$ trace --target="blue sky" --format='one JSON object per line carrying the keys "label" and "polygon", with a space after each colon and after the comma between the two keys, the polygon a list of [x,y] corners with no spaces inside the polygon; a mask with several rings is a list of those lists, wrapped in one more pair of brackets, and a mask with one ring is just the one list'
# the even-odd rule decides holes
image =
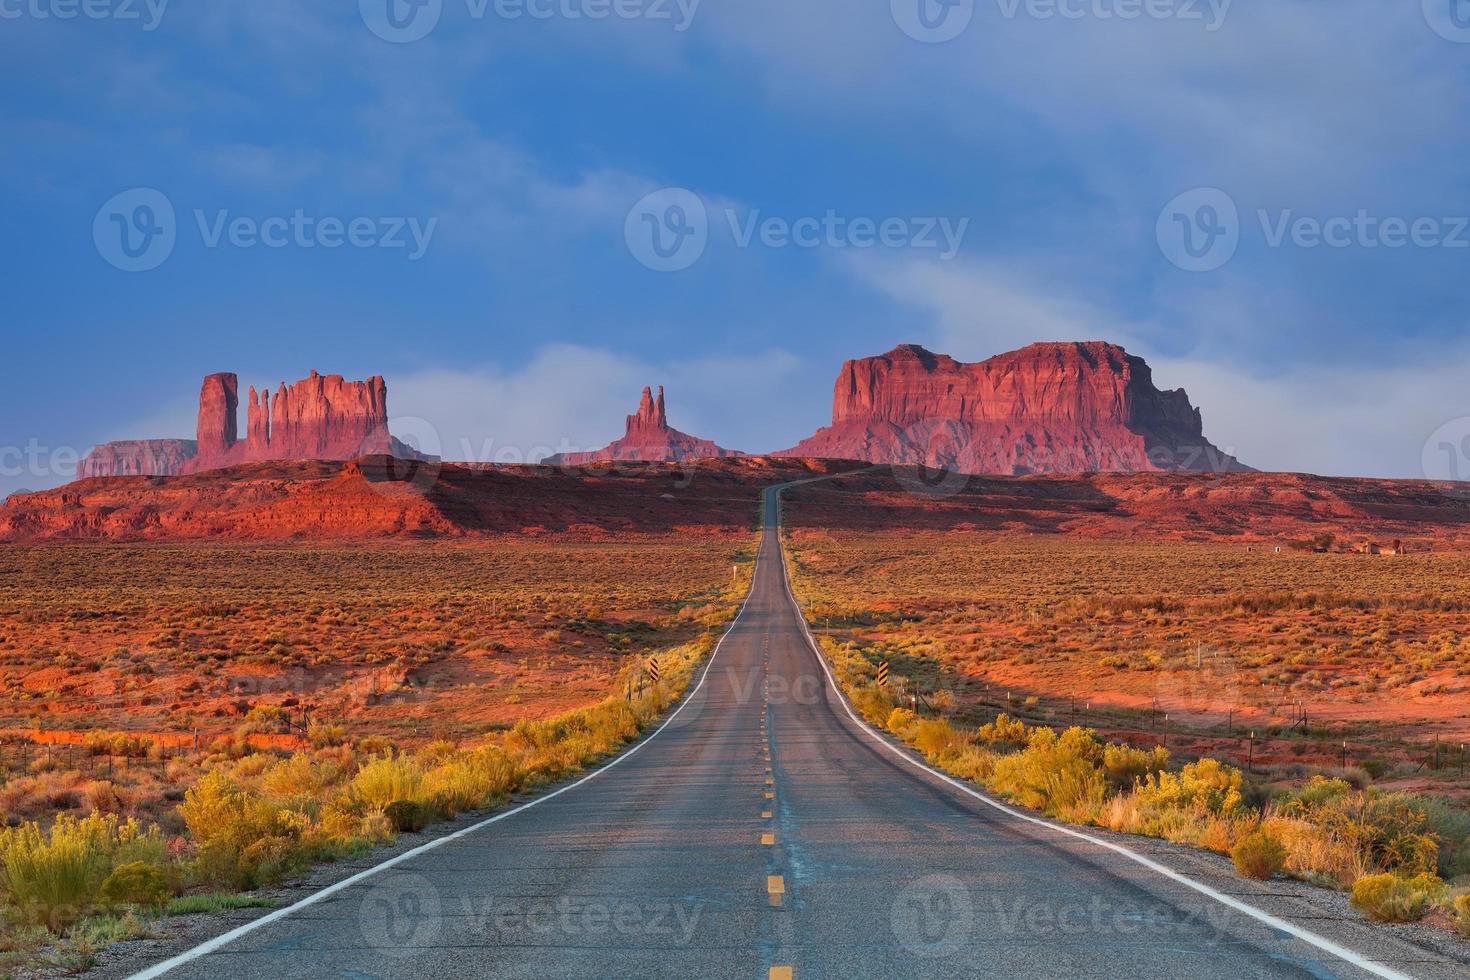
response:
{"label": "blue sky", "polygon": [[[419,11],[398,0],[397,14],[438,17],[419,41],[384,40],[387,1],[89,0],[94,16],[61,17],[81,0],[0,0],[0,171],[6,383],[0,391],[0,494],[63,482],[67,454],[113,438],[191,435],[199,379],[208,371],[237,370],[244,385],[293,380],[312,370],[388,377],[395,427],[451,457],[520,460],[554,448],[596,446],[617,435],[643,384],[666,384],[674,424],[750,452],[788,446],[829,420],[831,383],[842,360],[913,342],[975,360],[1036,340],[1109,339],[1149,359],[1161,386],[1188,388],[1214,440],[1258,467],[1419,477],[1441,450],[1470,436],[1465,275],[1470,259],[1466,170],[1470,5],[1460,0],[962,0],[950,11],[926,0],[619,0],[613,16],[610,0],[439,0]],[[704,208],[708,244],[687,269],[654,271],[628,242],[641,201],[668,188],[686,188]],[[139,187],[159,193],[174,211],[172,250],[150,271],[120,270],[112,214],[135,217]],[[365,221],[361,247],[290,237],[277,249],[210,230],[238,218],[247,230],[300,214],[309,220]],[[838,220],[806,248],[739,229]],[[421,250],[373,245],[411,222],[431,231]],[[872,248],[850,222],[866,218],[906,230]],[[964,228],[955,253],[928,246],[922,228]],[[1219,191],[1238,215],[1218,243],[1209,234]],[[1209,247],[1193,272],[1169,229]],[[40,464],[12,465],[24,446]]]}

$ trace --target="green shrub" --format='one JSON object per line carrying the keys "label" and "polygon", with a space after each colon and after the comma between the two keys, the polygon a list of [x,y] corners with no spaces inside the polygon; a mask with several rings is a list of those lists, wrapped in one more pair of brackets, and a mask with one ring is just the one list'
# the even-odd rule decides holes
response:
{"label": "green shrub", "polygon": [[1256,831],[1241,839],[1230,851],[1230,856],[1238,873],[1243,877],[1265,881],[1271,879],[1284,868],[1287,856],[1287,850],[1278,839],[1263,831]]}
{"label": "green shrub", "polygon": [[110,906],[134,905],[150,908],[160,908],[166,904],[171,895],[171,890],[165,871],[141,860],[118,865],[101,884],[99,895],[102,902]]}
{"label": "green shrub", "polygon": [[1377,921],[1400,923],[1418,921],[1431,909],[1444,891],[1444,884],[1437,876],[1422,873],[1411,877],[1389,874],[1372,875],[1359,879],[1353,886],[1351,904]]}
{"label": "green shrub", "polygon": [[384,808],[384,814],[395,832],[418,832],[433,822],[437,815],[431,807],[417,801],[409,800],[397,800]]}
{"label": "green shrub", "polygon": [[1316,777],[1301,789],[1285,794],[1274,807],[1285,816],[1298,817],[1317,827],[1322,834],[1339,841],[1356,853],[1363,866],[1408,875],[1424,873],[1454,873],[1467,832],[1462,818],[1437,801],[1401,793],[1384,793],[1376,789],[1354,790],[1345,781]]}

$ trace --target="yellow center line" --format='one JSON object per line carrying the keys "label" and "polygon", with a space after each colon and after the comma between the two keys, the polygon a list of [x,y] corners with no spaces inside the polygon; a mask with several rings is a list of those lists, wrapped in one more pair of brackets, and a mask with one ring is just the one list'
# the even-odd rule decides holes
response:
{"label": "yellow center line", "polygon": [[773,800],[776,794],[772,791],[767,791],[764,795],[766,800]]}
{"label": "yellow center line", "polygon": [[764,810],[761,815],[763,819],[772,819],[774,813],[770,810]]}
{"label": "yellow center line", "polygon": [[779,875],[770,875],[767,879],[768,898],[771,906],[781,906],[785,890],[784,877]]}
{"label": "yellow center line", "polygon": [[794,980],[794,971],[792,966],[787,965],[771,966],[769,970],[768,980]]}
{"label": "yellow center line", "polygon": [[776,842],[776,836],[774,832],[766,832],[761,835],[761,844],[764,846],[774,846]]}

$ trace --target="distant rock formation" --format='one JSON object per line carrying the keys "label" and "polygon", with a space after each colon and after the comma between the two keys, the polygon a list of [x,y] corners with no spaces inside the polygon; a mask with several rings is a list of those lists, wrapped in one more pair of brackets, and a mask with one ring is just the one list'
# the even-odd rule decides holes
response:
{"label": "distant rock formation", "polygon": [[172,439],[152,439],[112,442],[95,447],[80,463],[77,470],[77,479],[130,476],[168,476],[178,474],[197,453],[197,444],[194,440]]}
{"label": "distant rock formation", "polygon": [[547,458],[545,464],[575,466],[608,461],[665,462],[704,458],[736,458],[746,454],[723,448],[710,441],[691,436],[670,427],[667,420],[664,390],[660,385],[656,400],[650,388],[644,387],[638,412],[627,417],[625,437],[596,452],[563,454]]}
{"label": "distant rock formation", "polygon": [[183,471],[193,473],[251,462],[286,460],[345,460],[367,455],[413,453],[389,435],[385,379],[376,376],[363,381],[345,381],[341,375],[323,376],[313,370],[309,377],[288,386],[282,382],[273,399],[268,390],[248,389],[246,440],[238,440],[238,378],[233,372],[207,376],[201,390],[198,424],[198,454]]}
{"label": "distant rock formation", "polygon": [[95,447],[78,467],[77,478],[136,476],[168,476],[205,471],[254,462],[301,460],[342,461],[370,455],[390,455],[406,459],[426,458],[389,434],[386,385],[382,376],[360,381],[345,381],[341,375],[323,376],[313,370],[309,377],[290,385],[281,383],[273,399],[269,391],[248,388],[246,439],[238,439],[239,383],[235,373],[216,373],[204,378],[200,391],[196,440],[162,439],[111,443]]}
{"label": "distant rock formation", "polygon": [[886,464],[918,464],[965,473],[1006,475],[1165,471],[1244,472],[1250,469],[1203,438],[1201,415],[1183,390],[1161,391],[1154,386],[1149,365],[1114,344],[1094,343],[1039,343],[971,365],[914,345],[903,345],[884,355],[846,362],[836,384],[832,425],[777,456],[851,459]]}

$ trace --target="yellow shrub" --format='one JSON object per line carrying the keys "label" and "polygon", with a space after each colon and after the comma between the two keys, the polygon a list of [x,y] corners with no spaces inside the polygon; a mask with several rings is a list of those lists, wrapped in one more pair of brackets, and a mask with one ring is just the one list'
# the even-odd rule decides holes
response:
{"label": "yellow shrub", "polygon": [[1392,874],[1373,875],[1362,878],[1353,885],[1352,905],[1376,920],[1388,922],[1412,922],[1423,918],[1444,892],[1444,883],[1436,876],[1422,873],[1411,878]]}
{"label": "yellow shrub", "polygon": [[1272,879],[1284,866],[1287,855],[1286,849],[1278,839],[1264,831],[1256,831],[1246,836],[1230,850],[1230,856],[1238,873],[1244,877],[1263,881]]}
{"label": "yellow shrub", "polygon": [[1100,816],[1106,796],[1106,780],[1097,765],[1101,750],[1094,733],[1083,728],[1072,728],[1059,736],[1051,728],[1036,728],[1031,731],[1025,751],[998,758],[988,785],[1024,806],[1081,822],[1092,822]]}
{"label": "yellow shrub", "polygon": [[990,744],[1000,743],[1025,744],[1028,738],[1028,730],[1024,723],[1018,720],[1012,719],[1002,712],[993,723],[987,723],[981,726],[978,733],[980,740]]}
{"label": "yellow shrub", "polygon": [[1448,906],[1448,912],[1457,931],[1463,936],[1470,938],[1470,894],[1461,894],[1453,897]]}
{"label": "yellow shrub", "polygon": [[58,933],[73,923],[96,904],[101,886],[116,865],[138,861],[160,865],[166,860],[166,847],[157,828],[144,828],[133,819],[122,823],[115,815],[94,814],[81,820],[63,815],[45,832],[34,822],[0,832],[0,889],[24,920],[45,925]]}
{"label": "yellow shrub", "polygon": [[404,756],[385,755],[374,758],[363,764],[351,781],[350,791],[354,797],[362,801],[368,808],[381,811],[390,804],[399,801],[421,801],[421,794],[424,778],[423,770],[414,760]]}
{"label": "yellow shrub", "polygon": [[220,771],[213,771],[187,792],[184,801],[178,808],[198,847],[200,874],[208,880],[250,889],[272,881],[310,859],[302,848],[302,836],[308,820],[303,816],[278,807],[259,795],[238,786]]}
{"label": "yellow shrub", "polygon": [[884,725],[888,730],[903,737],[916,720],[916,715],[912,710],[900,707],[892,710],[886,719]]}
{"label": "yellow shrub", "polygon": [[1155,810],[1180,810],[1220,816],[1230,815],[1243,808],[1242,773],[1238,770],[1211,757],[1185,765],[1179,774],[1160,772],[1143,780],[1136,791],[1141,808]]}
{"label": "yellow shrub", "polygon": [[1103,765],[1113,786],[1127,787],[1144,778],[1158,773],[1166,769],[1170,758],[1168,750],[1162,747],[1139,749],[1127,745],[1111,744],[1104,749]]}

